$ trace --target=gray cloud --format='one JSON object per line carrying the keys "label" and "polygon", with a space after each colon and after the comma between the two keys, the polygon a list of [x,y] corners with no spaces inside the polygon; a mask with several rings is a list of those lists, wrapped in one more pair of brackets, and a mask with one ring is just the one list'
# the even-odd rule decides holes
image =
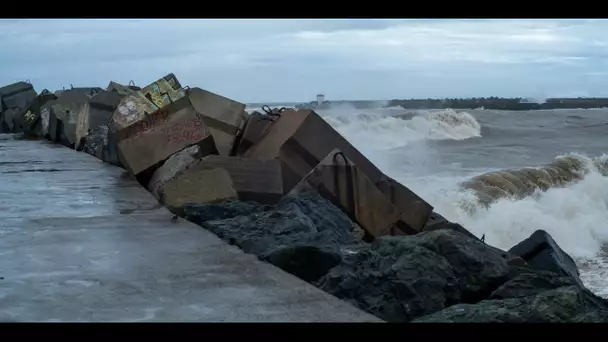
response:
{"label": "gray cloud", "polygon": [[252,20],[0,20],[0,84],[29,78],[39,91],[44,88],[54,90],[70,84],[82,86],[105,86],[111,80],[144,84],[173,71],[184,84],[200,86],[244,102],[279,101],[304,101],[312,99],[317,92],[324,91],[330,99],[381,99],[420,97],[501,96],[551,96],[562,94],[608,95],[608,42],[604,34],[608,28],[608,21],[598,20]]}

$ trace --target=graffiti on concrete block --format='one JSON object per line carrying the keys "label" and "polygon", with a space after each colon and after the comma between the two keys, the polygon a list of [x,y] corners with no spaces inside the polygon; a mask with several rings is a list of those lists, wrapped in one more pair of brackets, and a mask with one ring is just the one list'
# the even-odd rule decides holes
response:
{"label": "graffiti on concrete block", "polygon": [[201,119],[197,117],[196,119],[177,122],[163,129],[163,134],[166,136],[168,144],[185,145],[199,142],[205,137],[203,127],[204,129],[203,123]]}
{"label": "graffiti on concrete block", "polygon": [[33,124],[36,119],[36,115],[29,110],[28,110],[23,116],[26,123],[30,126]]}

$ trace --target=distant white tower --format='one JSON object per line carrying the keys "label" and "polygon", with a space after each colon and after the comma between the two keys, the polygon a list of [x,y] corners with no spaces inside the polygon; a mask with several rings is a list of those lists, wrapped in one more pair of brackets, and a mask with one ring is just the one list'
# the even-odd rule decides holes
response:
{"label": "distant white tower", "polygon": [[323,94],[317,94],[317,106],[321,106],[323,103],[325,99],[325,95]]}

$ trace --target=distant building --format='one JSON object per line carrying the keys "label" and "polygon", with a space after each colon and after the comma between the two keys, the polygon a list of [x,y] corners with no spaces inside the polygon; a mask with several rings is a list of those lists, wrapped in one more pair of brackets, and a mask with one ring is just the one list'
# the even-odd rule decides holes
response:
{"label": "distant building", "polygon": [[317,94],[317,106],[320,107],[323,103],[325,100],[325,95],[323,94]]}

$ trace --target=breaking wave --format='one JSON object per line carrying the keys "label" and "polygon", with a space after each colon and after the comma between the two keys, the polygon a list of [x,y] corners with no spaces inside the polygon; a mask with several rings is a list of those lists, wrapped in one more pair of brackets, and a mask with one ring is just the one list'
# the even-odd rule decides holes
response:
{"label": "breaking wave", "polygon": [[390,109],[386,109],[368,113],[352,115],[352,111],[343,112],[333,110],[329,113],[319,112],[324,118],[328,122],[342,134],[346,137],[366,136],[366,144],[371,144],[382,149],[390,149],[404,146],[413,141],[428,140],[462,140],[481,136],[481,126],[473,116],[466,112],[458,112],[450,109],[446,110],[430,111],[403,114],[403,110],[398,114],[390,113]]}
{"label": "breaking wave", "polygon": [[[448,219],[461,224],[480,238],[483,234],[487,243],[503,249],[509,249],[539,229],[548,231],[565,251],[575,258],[581,270],[581,280],[598,295],[608,297],[608,247],[608,154],[596,157],[573,153],[557,157],[552,163],[518,169],[484,172],[471,170],[458,173],[428,167],[421,173],[413,174],[404,169],[403,164],[409,169],[432,154],[433,146],[421,142],[425,140],[458,140],[480,137],[481,126],[470,113],[447,110],[395,114],[375,113],[358,114],[328,113],[322,116],[385,172],[407,186],[434,206],[436,211]],[[417,142],[395,154],[387,149],[408,145],[413,142]],[[395,161],[396,156],[402,159]]]}

